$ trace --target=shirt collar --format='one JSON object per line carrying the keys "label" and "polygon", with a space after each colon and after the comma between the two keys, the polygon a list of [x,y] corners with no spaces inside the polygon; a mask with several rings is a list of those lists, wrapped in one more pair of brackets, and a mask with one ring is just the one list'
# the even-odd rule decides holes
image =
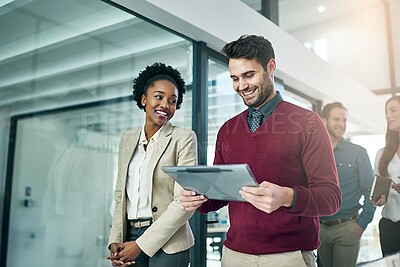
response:
{"label": "shirt collar", "polygon": [[[282,101],[283,100],[281,95],[279,91],[277,91],[277,93],[273,98],[258,109],[263,115],[264,119],[265,118],[269,117],[272,113]],[[249,107],[249,115],[247,116],[251,117],[252,113],[255,110],[253,106]]]}
{"label": "shirt collar", "polygon": [[[139,140],[139,144],[147,144],[149,143],[146,138],[145,129],[145,125],[143,125],[142,128]],[[158,139],[162,129],[165,126],[163,126],[159,129],[158,129],[156,133],[150,138],[150,143],[151,141],[156,142]]]}
{"label": "shirt collar", "polygon": [[336,145],[335,149],[342,150],[343,150],[346,142],[347,142],[346,139],[342,138],[341,139],[337,145]]}

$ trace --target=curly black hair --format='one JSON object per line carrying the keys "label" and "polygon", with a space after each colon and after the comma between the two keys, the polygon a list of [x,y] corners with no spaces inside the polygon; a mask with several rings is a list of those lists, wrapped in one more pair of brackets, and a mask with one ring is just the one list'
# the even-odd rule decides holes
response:
{"label": "curly black hair", "polygon": [[155,81],[160,80],[167,80],[173,83],[176,87],[178,91],[178,97],[176,107],[176,109],[179,109],[183,100],[183,95],[186,91],[185,84],[184,80],[183,80],[179,71],[170,66],[165,65],[164,63],[157,62],[147,67],[139,73],[138,77],[133,80],[133,96],[139,108],[145,110],[141,103],[141,96],[147,94],[147,89],[152,86]]}

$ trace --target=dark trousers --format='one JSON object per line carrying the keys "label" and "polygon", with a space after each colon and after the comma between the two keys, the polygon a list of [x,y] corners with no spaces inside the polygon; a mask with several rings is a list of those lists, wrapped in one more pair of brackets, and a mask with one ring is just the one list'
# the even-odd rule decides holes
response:
{"label": "dark trousers", "polygon": [[379,230],[380,242],[382,253],[384,257],[398,253],[400,250],[400,222],[394,222],[390,220],[382,217],[379,223]]}
{"label": "dark trousers", "polygon": [[[135,262],[134,267],[187,267],[190,261],[189,256],[190,258],[189,250],[187,250],[173,254],[169,254],[165,253],[161,248],[156,254],[150,257],[143,252],[136,258]],[[133,241],[140,237],[144,233],[148,227],[138,228],[134,228],[128,225],[127,241]]]}

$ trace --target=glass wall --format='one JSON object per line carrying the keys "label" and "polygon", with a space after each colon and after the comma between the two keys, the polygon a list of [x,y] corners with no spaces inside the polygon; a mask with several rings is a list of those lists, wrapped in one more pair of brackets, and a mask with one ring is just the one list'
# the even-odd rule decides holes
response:
{"label": "glass wall", "polygon": [[[156,61],[164,62],[178,68],[189,86],[181,110],[177,111],[172,123],[188,129],[192,128],[192,42],[101,1],[15,0],[0,8],[0,44],[3,48],[0,52],[0,135],[5,136],[11,131],[11,139],[0,138],[0,154],[10,155],[5,192],[6,207],[3,223],[1,255],[8,257],[1,260],[0,266],[22,265],[43,266],[111,266],[105,258],[108,254],[106,245],[113,208],[113,193],[116,176],[117,152],[120,135],[126,130],[143,124],[144,115],[132,101],[131,94],[132,79],[146,66]],[[218,129],[225,121],[247,108],[240,97],[234,92],[226,63],[214,58],[208,58],[208,130],[207,147],[207,164],[213,164],[215,143]],[[208,215],[207,266],[219,266],[221,245],[230,222],[225,209]],[[283,82],[277,79],[276,86],[281,92],[284,99],[309,109],[313,109],[313,102],[285,89]],[[0,175],[3,175],[2,165],[0,161]]]}
{"label": "glass wall", "polygon": [[[106,246],[113,207],[112,189],[115,183],[118,142],[118,134],[109,134],[116,129],[109,129],[105,117],[112,114],[117,105],[115,104],[107,107],[85,108],[20,119],[17,122],[17,132],[15,140],[13,179],[7,262],[7,266],[24,265],[28,262],[33,266],[110,266],[105,257],[108,255]],[[139,124],[139,113],[137,120],[135,124]]]}
{"label": "glass wall", "polygon": [[[171,123],[188,129],[192,129],[192,94],[190,90],[192,81],[192,42],[100,1],[68,1],[52,0],[20,1],[16,0],[1,7],[0,12],[0,93],[0,116],[2,123],[1,134],[8,135],[11,126],[11,136],[9,150],[7,137],[1,140],[2,155],[10,154],[5,192],[6,200],[2,236],[2,260],[0,266],[28,265],[37,266],[110,266],[110,262],[105,259],[108,254],[106,246],[113,208],[113,196],[119,138],[125,130],[143,125],[145,113],[138,109],[130,96],[132,91],[132,81],[143,68],[157,61],[177,67],[189,86],[181,109],[177,111]],[[9,125],[10,118],[14,122]],[[0,164],[1,176],[3,170]]]}

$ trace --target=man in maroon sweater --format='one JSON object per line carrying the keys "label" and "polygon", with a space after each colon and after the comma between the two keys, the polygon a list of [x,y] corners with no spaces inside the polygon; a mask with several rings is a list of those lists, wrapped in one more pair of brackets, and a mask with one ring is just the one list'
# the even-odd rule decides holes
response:
{"label": "man in maroon sweater", "polygon": [[[243,187],[240,192],[244,200],[243,202],[211,200],[192,191],[182,190],[180,196],[181,203],[188,211],[199,208],[200,212],[207,213],[229,205],[230,226],[224,244],[222,262],[222,267],[249,266],[297,267],[316,266],[313,251],[319,247],[319,217],[336,213],[341,205],[341,192],[338,184],[337,171],[330,140],[323,122],[316,113],[286,102],[274,88],[274,72],[276,68],[275,56],[271,43],[261,36],[250,35],[241,37],[237,40],[225,45],[222,50],[229,59],[229,69],[234,89],[242,98],[248,109],[227,121],[219,130],[217,138],[214,164],[241,164],[248,163],[258,182],[260,187]],[[260,122],[253,120],[256,116],[261,118]]]}

